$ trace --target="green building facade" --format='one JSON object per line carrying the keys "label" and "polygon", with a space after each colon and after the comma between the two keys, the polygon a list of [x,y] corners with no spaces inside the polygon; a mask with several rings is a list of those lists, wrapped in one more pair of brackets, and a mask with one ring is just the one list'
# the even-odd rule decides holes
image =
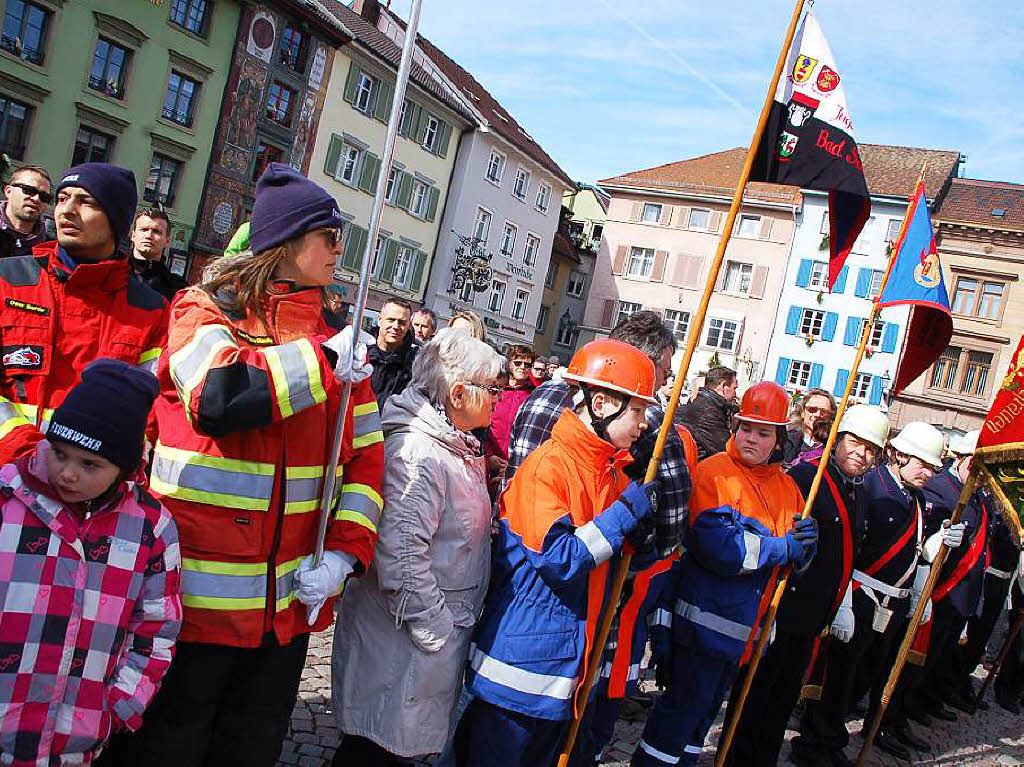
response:
{"label": "green building facade", "polygon": [[231,0],[0,0],[4,12],[0,52],[0,150],[17,164],[28,163],[45,167],[55,179],[68,166],[82,161],[107,161],[131,169],[139,182],[140,203],[162,204],[173,222],[170,268],[181,273],[188,267],[184,258],[195,226],[240,17],[241,2]]}

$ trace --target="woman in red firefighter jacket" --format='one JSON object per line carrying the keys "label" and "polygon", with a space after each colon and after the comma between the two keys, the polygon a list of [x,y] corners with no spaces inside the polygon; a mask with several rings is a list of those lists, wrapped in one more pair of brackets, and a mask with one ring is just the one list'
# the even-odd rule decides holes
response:
{"label": "woman in red firefighter jacket", "polygon": [[789,396],[774,382],[761,382],[747,389],[742,399],[736,429],[724,451],[699,463],[694,478],[686,552],[677,565],[672,604],[674,615],[672,656],[658,662],[671,664],[671,680],[665,694],[655,704],[631,764],[637,767],[696,763],[706,735],[741,663],[748,657],[776,583],[779,565],[791,564],[798,570],[807,566],[814,554],[818,526],[812,518],[793,523],[804,503],[797,485],[782,471],[780,449],[788,422]]}
{"label": "woman in red firefighter jacket", "polygon": [[[805,673],[810,664],[823,629],[831,625],[839,641],[848,641],[854,632],[851,581],[854,560],[864,534],[866,511],[863,476],[877,463],[889,434],[889,419],[878,407],[856,404],[846,411],[839,425],[837,440],[811,511],[819,530],[818,553],[804,572],[791,574],[776,619],[776,634],[758,668],[728,758],[734,765],[776,765],[789,717],[799,698]],[[795,464],[788,472],[806,498],[809,492],[820,460]],[[734,689],[727,720],[740,690],[738,684]]]}
{"label": "woman in red firefighter jacket", "polygon": [[[864,536],[854,564],[852,608],[854,619],[853,637],[846,643],[833,643],[830,649],[820,700],[808,700],[800,725],[800,736],[794,740],[792,758],[800,764],[843,764],[847,758],[843,752],[850,738],[844,722],[849,709],[867,692],[871,691],[869,719],[875,711],[898,645],[927,575],[927,567],[920,567],[925,501],[920,490],[941,464],[943,435],[929,423],[910,423],[888,444],[888,463],[875,468],[866,475],[864,487],[867,498],[867,518]],[[882,750],[904,748],[900,739],[915,739],[907,725],[901,696],[893,695],[877,743]]]}
{"label": "woman in red firefighter jacket", "polygon": [[[251,249],[220,265],[216,275],[179,294],[172,306],[167,350],[157,367],[162,390],[156,406],[159,432],[152,467],[152,488],[174,515],[181,539],[184,618],[177,656],[142,730],[140,765],[274,765],[295,699],[310,632],[326,630],[333,618],[333,599],[350,573],[364,572],[371,559],[381,505],[383,446],[378,410],[363,363],[354,376],[347,369],[351,353],[352,331],[337,334],[325,323],[322,286],[329,284],[340,248],[342,220],[335,202],[323,189],[285,165],[272,163],[258,182],[250,229]],[[337,376],[359,381],[352,389],[338,474],[340,500],[328,529],[323,565],[311,568],[318,527],[320,493],[341,395]]]}
{"label": "woman in red firefighter jacket", "polygon": [[646,405],[654,402],[655,365],[643,352],[621,341],[607,339],[590,342],[575,354],[564,377],[581,388],[576,410],[565,409],[553,428],[551,437],[529,455],[501,496],[499,529],[493,555],[492,584],[470,656],[466,687],[475,696],[459,726],[460,749],[467,757],[459,762],[470,767],[531,767],[551,764],[564,738],[567,721],[587,703],[577,698],[602,611],[606,610],[609,562],[630,538],[646,545],[653,532],[651,499],[656,483],[645,486],[629,482],[621,470],[631,459],[627,450],[644,430]]}
{"label": "woman in red firefighter jacket", "polygon": [[45,431],[50,416],[79,379],[81,371],[93,360],[104,356],[153,371],[165,339],[168,308],[163,298],[130,273],[128,260],[117,255],[117,243],[126,236],[136,210],[137,184],[131,171],[103,163],[86,163],[67,170],[58,185],[54,214],[58,239],[35,247],[32,255],[0,259],[0,344],[3,358],[0,367],[0,466],[32,452]]}

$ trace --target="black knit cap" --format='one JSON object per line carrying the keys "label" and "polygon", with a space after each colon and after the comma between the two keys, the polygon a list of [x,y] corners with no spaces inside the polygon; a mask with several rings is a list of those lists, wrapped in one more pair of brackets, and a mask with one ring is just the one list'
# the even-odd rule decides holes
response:
{"label": "black knit cap", "polygon": [[97,200],[106,214],[115,239],[118,243],[127,236],[136,211],[138,196],[135,176],[130,170],[106,163],[84,163],[70,168],[65,172],[57,186],[57,192],[67,187],[81,187]]}
{"label": "black knit cap", "polygon": [[103,358],[95,360],[83,370],[80,382],[69,391],[62,404],[54,412],[47,430],[47,437],[50,442],[64,442],[94,453],[103,457],[127,472],[134,472],[141,463],[145,428],[152,405],[159,391],[158,381],[152,374],[121,361]]}

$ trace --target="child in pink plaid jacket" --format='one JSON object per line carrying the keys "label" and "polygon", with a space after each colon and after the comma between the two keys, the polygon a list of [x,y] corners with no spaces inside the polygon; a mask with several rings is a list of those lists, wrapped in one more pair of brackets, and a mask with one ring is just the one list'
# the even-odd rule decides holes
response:
{"label": "child in pink plaid jacket", "polygon": [[146,418],[158,388],[154,376],[112,359],[92,362],[50,421],[46,441],[40,442],[34,453],[0,469],[0,764],[27,765],[90,764],[113,731],[140,728],[143,714],[170,663],[182,616],[179,548],[176,528],[168,511],[131,479],[139,472]]}

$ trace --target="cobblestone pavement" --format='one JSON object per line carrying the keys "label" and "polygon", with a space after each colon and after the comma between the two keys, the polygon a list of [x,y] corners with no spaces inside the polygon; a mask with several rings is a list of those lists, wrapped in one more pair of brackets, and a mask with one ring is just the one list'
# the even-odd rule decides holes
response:
{"label": "cobblestone pavement", "polygon": [[[970,717],[961,713],[956,723],[937,722],[927,730],[919,725],[912,725],[916,733],[930,742],[932,754],[920,754],[912,764],[925,766],[966,765],[985,767],[1024,765],[1024,717],[1011,715],[995,703],[990,692],[987,699],[991,707]],[[332,635],[329,630],[312,637],[289,732],[278,764],[317,767],[329,764],[340,735],[330,704],[330,660]],[[615,737],[607,750],[604,763],[608,767],[625,767],[645,725],[641,717],[634,721],[620,720],[616,726]],[[709,736],[699,763],[709,765],[714,762],[714,746],[721,731],[723,714],[720,714]],[[848,723],[853,736],[846,754],[853,759],[862,742],[859,735],[863,721],[856,719]],[[894,764],[898,761],[875,750],[869,763],[873,767]],[[788,746],[783,746],[781,765],[789,767]],[[654,681],[645,679],[641,684],[642,690],[654,691]],[[791,729],[787,734],[787,741],[796,734]]]}

